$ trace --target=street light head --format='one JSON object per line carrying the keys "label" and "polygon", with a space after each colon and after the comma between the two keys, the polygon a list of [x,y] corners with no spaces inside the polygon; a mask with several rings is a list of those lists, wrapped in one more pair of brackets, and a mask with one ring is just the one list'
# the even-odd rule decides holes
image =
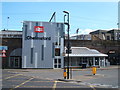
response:
{"label": "street light head", "polygon": [[66,14],[63,16],[68,16]]}
{"label": "street light head", "polygon": [[66,25],[70,25],[68,23],[64,23]]}
{"label": "street light head", "polygon": [[69,14],[69,12],[65,11],[62,12]]}

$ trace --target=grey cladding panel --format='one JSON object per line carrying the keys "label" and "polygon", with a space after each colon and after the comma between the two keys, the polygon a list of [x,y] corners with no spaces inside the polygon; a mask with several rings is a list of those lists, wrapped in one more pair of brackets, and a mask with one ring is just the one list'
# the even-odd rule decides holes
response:
{"label": "grey cladding panel", "polygon": [[[24,64],[21,66],[26,66],[26,68],[34,68],[36,67],[35,65],[37,65],[37,69],[38,68],[53,68],[54,64],[53,66],[54,54],[55,52],[54,51],[55,45],[54,47],[56,32],[57,28],[59,28],[59,32],[62,38],[63,36],[63,30],[61,29],[64,29],[64,25],[61,23],[57,23],[41,22],[26,21],[24,22],[23,31],[24,29],[23,33],[24,35],[23,40],[24,38],[23,43],[24,43],[23,48],[23,54],[22,59],[23,57],[22,61],[23,59],[22,63]],[[50,40],[37,40],[35,39],[36,40],[29,39],[31,40],[25,40],[26,35],[27,36],[38,37],[49,37],[52,39]],[[34,26],[41,26],[41,24],[44,28],[44,33],[38,33],[34,32]],[[27,59],[25,63],[24,59],[25,55]],[[26,26],[24,25],[27,25],[27,28],[25,28]],[[36,64],[36,60],[37,60],[37,64]],[[37,57],[34,56],[37,55]],[[31,28],[30,26],[31,24]],[[24,65],[25,64],[27,65]]]}

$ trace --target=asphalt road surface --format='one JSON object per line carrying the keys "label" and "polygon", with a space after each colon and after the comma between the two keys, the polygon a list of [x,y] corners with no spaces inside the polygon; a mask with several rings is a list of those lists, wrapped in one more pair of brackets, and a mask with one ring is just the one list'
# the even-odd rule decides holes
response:
{"label": "asphalt road surface", "polygon": [[[4,70],[3,68],[2,73],[2,90],[6,90],[6,89],[8,90],[21,89],[19,88],[24,89],[43,89],[56,90],[60,90],[64,88],[64,89],[81,90],[118,90],[120,89],[112,88],[107,88],[103,86],[98,86],[94,84],[99,81],[99,82],[103,82],[102,80],[100,81],[100,77],[97,81],[97,79],[89,80],[87,78],[87,82],[88,80],[90,83],[95,83],[93,84],[89,84],[87,83],[87,84],[83,82],[79,83],[71,82],[58,81],[57,79],[53,79],[49,80],[51,79],[41,78],[32,76],[32,74],[30,75],[28,74],[30,73],[33,73],[31,69],[30,72],[28,73],[28,70],[24,70],[24,73],[21,73],[19,69],[17,70],[18,69],[14,70]],[[85,75],[87,75],[86,73],[90,71],[82,71],[85,72],[81,74],[81,75],[85,73]],[[77,75],[78,74],[82,72],[74,71]],[[114,72],[111,72],[111,74],[116,72],[115,70],[111,70]],[[106,71],[105,75],[106,74],[108,73],[106,72],[110,72],[110,71]],[[109,79],[104,78],[108,81]],[[101,74],[103,73],[105,72],[101,72]],[[111,80],[115,80],[113,79],[115,78],[111,79]],[[19,72],[17,73],[15,72]],[[75,75],[74,76],[75,78]]]}
{"label": "asphalt road surface", "polygon": [[56,90],[62,88],[83,88],[83,90],[87,88],[89,88],[89,90],[93,90],[94,89],[89,86],[81,85],[73,83],[66,82],[56,81],[58,80],[53,80],[41,79],[28,76],[25,76],[21,74],[14,73],[8,72],[6,69],[5,71],[3,70],[2,85],[2,90],[9,89],[9,90],[13,90],[17,88],[23,88],[21,89],[26,88],[32,88],[36,89],[34,88],[44,89],[42,88]]}

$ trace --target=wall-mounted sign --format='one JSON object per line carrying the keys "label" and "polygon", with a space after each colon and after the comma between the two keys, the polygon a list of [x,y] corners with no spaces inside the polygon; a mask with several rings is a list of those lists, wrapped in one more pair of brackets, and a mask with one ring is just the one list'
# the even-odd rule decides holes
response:
{"label": "wall-mounted sign", "polygon": [[26,40],[51,40],[51,37],[36,37],[28,36],[27,35]]}
{"label": "wall-mounted sign", "polygon": [[8,47],[6,46],[0,46],[0,50],[8,50]]}
{"label": "wall-mounted sign", "polygon": [[44,31],[44,27],[42,26],[34,26],[34,32],[43,33]]}

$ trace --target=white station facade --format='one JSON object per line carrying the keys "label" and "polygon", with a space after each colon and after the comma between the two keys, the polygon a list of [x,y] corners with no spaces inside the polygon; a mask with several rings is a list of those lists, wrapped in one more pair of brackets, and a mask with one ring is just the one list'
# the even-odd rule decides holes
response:
{"label": "white station facade", "polygon": [[64,24],[62,23],[46,22],[29,21],[24,21],[23,24],[23,39],[22,56],[22,68],[63,68],[63,63],[64,59],[63,55],[64,47]]}

